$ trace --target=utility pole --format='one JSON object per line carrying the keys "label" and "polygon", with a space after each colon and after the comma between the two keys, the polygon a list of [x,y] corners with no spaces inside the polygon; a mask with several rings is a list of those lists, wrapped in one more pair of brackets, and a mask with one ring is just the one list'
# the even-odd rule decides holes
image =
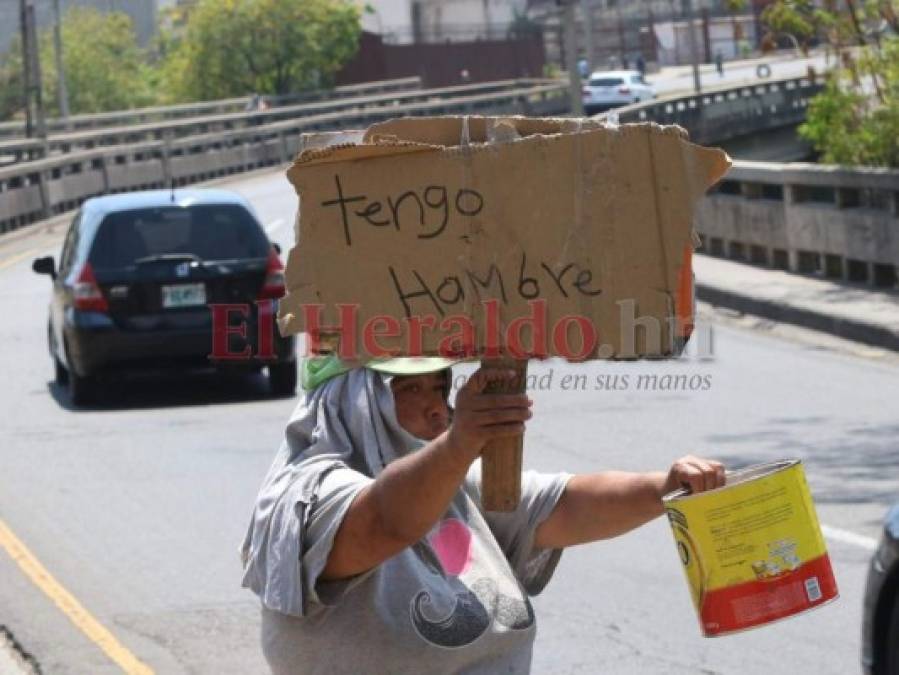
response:
{"label": "utility pole", "polygon": [[615,7],[619,48],[619,61],[621,69],[626,69],[625,63],[627,62],[626,39],[623,16],[621,6],[621,0],[616,0]]}
{"label": "utility pole", "polygon": [[[26,126],[30,137],[34,135],[46,143],[47,134],[42,96],[42,87],[36,26],[35,8],[32,0],[21,0],[20,7],[22,14],[23,46],[23,67],[28,115],[30,121]],[[34,105],[32,116],[32,105]]]}
{"label": "utility pole", "polygon": [[692,0],[682,0],[683,11],[687,24],[688,43],[689,47],[692,66],[694,85],[694,92],[697,94],[701,93],[701,81],[700,77],[698,47],[694,27],[694,18]]}
{"label": "utility pole", "polygon": [[586,58],[588,62],[588,72],[592,72],[597,65],[597,61],[595,47],[594,22],[593,7],[593,0],[580,0],[580,6],[583,17],[583,25],[585,40]]}
{"label": "utility pole", "polygon": [[46,142],[47,135],[44,106],[42,95],[42,82],[39,53],[39,45],[37,35],[36,18],[34,0],[26,0],[26,13],[27,29],[29,37],[30,67],[30,78],[35,110],[35,130],[36,136]]}
{"label": "utility pole", "polygon": [[33,117],[31,101],[30,64],[29,32],[28,28],[27,11],[27,0],[20,0],[20,34],[22,50],[22,91],[26,117],[26,137],[31,138],[34,132],[33,125]]}
{"label": "utility pole", "polygon": [[577,47],[575,27],[575,0],[557,0],[562,6],[562,15],[564,31],[564,46],[566,66],[569,77],[571,113],[577,117],[582,117],[584,113],[582,94],[583,87],[577,65]]}
{"label": "utility pole", "polygon": [[60,0],[54,0],[53,4],[55,24],[54,27],[54,42],[55,62],[57,78],[57,96],[60,115],[67,129],[70,128],[69,116],[70,116],[68,96],[66,79],[64,67],[61,28]]}

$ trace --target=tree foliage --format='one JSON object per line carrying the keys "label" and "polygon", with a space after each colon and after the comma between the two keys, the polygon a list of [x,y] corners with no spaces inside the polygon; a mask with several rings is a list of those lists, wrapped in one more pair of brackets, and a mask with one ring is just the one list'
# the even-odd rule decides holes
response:
{"label": "tree foliage", "polygon": [[899,167],[899,24],[895,0],[871,0],[861,3],[854,0],[815,2],[807,0],[778,0],[765,9],[762,17],[774,35],[789,35],[805,47],[813,40],[820,41],[836,52],[840,65],[828,74],[825,89],[810,102],[805,123],[799,127],[799,134],[811,143],[826,163]]}
{"label": "tree foliage", "polygon": [[22,60],[21,43],[17,35],[12,41],[8,50],[0,58],[0,120],[11,119],[24,110],[24,102]]}
{"label": "tree foliage", "polygon": [[[342,65],[355,54],[361,29],[358,4],[349,0],[199,0],[194,4],[177,5],[163,13],[159,33],[150,50],[139,49],[130,17],[120,12],[103,13],[90,8],[71,7],[62,17],[63,54],[70,109],[73,114],[130,108],[157,103],[169,103],[247,95],[251,93],[280,94],[329,85]],[[16,37],[5,54],[0,55],[0,120],[21,115],[24,107],[21,45]],[[39,35],[39,52],[43,84],[43,98],[48,116],[58,115],[56,62],[54,56],[52,26]]]}
{"label": "tree foliage", "polygon": [[[143,53],[136,46],[136,36],[130,17],[120,12],[103,13],[91,8],[72,7],[62,16],[61,37],[63,49],[63,66],[66,77],[70,112],[74,114],[123,109],[146,104],[153,99],[146,85],[146,68]],[[21,43],[17,35],[0,62],[0,119],[9,119],[24,112],[22,53]],[[58,116],[57,74],[53,38],[53,28],[49,27],[41,31],[38,38],[43,100],[47,116]]]}
{"label": "tree foliage", "polygon": [[167,46],[161,79],[175,100],[201,100],[245,95],[252,92],[267,94],[284,94],[304,89],[327,85],[343,64],[356,53],[361,28],[358,5],[346,0],[199,0],[186,17],[183,25],[171,28],[174,34],[164,38]]}
{"label": "tree foliage", "polygon": [[[137,46],[136,36],[130,16],[120,12],[103,13],[93,8],[73,6],[64,13],[62,20],[63,67],[65,72],[70,111],[74,114],[118,110],[148,104],[154,99],[147,86],[145,55]],[[39,39],[44,98],[49,114],[58,114],[56,62],[54,56],[52,27],[42,31]]]}

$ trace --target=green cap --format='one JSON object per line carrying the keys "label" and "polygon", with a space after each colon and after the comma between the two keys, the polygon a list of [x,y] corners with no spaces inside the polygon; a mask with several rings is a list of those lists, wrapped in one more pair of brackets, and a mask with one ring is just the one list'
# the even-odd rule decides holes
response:
{"label": "green cap", "polygon": [[[365,364],[365,367],[387,374],[402,376],[409,376],[441,371],[463,360],[440,357],[403,357],[372,360]],[[326,356],[311,357],[304,359],[301,374],[301,386],[308,391],[314,389],[335,376],[345,373],[355,367],[353,364],[342,361],[337,355],[331,354]]]}

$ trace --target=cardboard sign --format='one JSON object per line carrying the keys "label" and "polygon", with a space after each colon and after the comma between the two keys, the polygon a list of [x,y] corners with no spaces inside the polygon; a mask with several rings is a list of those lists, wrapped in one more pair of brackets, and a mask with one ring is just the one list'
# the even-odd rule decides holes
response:
{"label": "cardboard sign", "polygon": [[445,354],[492,355],[505,350],[517,357],[618,358],[671,355],[677,348],[678,318],[693,312],[688,292],[694,204],[731,164],[724,152],[690,144],[683,129],[644,123],[610,128],[592,120],[461,117],[399,119],[375,125],[363,133],[312,135],[287,175],[301,197],[296,246],[290,251],[286,273],[288,294],[280,303],[279,322],[282,333],[310,332],[313,350],[338,347],[345,358]]}

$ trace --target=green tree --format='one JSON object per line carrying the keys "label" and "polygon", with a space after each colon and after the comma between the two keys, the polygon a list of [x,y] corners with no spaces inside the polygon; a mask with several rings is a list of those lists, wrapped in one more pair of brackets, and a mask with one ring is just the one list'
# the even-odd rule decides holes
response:
{"label": "green tree", "polygon": [[[64,13],[62,22],[63,66],[68,90],[70,110],[73,114],[125,109],[151,103],[154,98],[147,84],[149,69],[145,61],[145,55],[136,45],[136,35],[130,17],[121,12],[102,13],[92,8],[72,7]],[[59,114],[56,90],[57,75],[54,58],[52,28],[43,30],[39,39],[44,98],[49,114]]]}
{"label": "green tree", "polygon": [[815,38],[837,51],[840,66],[828,73],[825,89],[810,101],[805,123],[799,127],[799,134],[814,146],[824,163],[899,167],[899,43],[896,4],[893,0],[845,1],[828,0],[820,4],[806,0],[777,0],[765,10],[762,17],[774,35],[789,35],[804,46]]}
{"label": "green tree", "polygon": [[8,120],[24,112],[23,72],[22,67],[21,44],[17,36],[12,42],[8,50],[0,58],[0,120]]}
{"label": "green tree", "polygon": [[173,28],[177,35],[167,37],[161,82],[174,100],[203,100],[245,95],[251,92],[267,94],[284,94],[329,84],[342,65],[355,54],[361,29],[359,7],[349,0],[199,0],[186,17],[186,26]]}

